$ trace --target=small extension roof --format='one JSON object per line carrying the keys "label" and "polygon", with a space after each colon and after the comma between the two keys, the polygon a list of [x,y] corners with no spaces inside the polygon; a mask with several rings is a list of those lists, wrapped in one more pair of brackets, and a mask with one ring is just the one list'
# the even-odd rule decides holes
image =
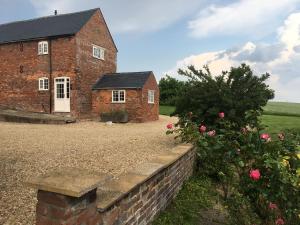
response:
{"label": "small extension roof", "polygon": [[134,89],[138,88],[142,88],[152,73],[152,71],[147,71],[143,72],[134,72],[120,73],[116,73],[106,74],[99,79],[93,87],[92,90],[110,89],[115,88],[134,88]]}
{"label": "small extension roof", "polygon": [[48,37],[65,36],[69,35],[73,35],[80,31],[82,27],[86,24],[91,17],[98,9],[92,9],[90,10],[67,14],[56,15],[34,19],[28,20],[9,23],[0,25],[0,44],[29,40],[38,39]]}

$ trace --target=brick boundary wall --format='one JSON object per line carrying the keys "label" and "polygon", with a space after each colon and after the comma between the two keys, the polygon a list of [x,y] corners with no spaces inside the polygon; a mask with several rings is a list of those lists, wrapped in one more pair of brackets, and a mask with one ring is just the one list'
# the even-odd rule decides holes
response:
{"label": "brick boundary wall", "polygon": [[54,173],[43,176],[28,182],[29,185],[38,189],[38,201],[36,211],[36,225],[145,225],[150,224],[157,214],[166,208],[170,202],[176,195],[185,181],[192,175],[195,161],[195,151],[193,147],[189,145],[181,145],[176,147],[171,151],[164,155],[160,155],[155,159],[148,163],[143,164],[128,173],[122,174],[116,179],[111,179],[104,174],[97,174],[85,171],[72,169]]}

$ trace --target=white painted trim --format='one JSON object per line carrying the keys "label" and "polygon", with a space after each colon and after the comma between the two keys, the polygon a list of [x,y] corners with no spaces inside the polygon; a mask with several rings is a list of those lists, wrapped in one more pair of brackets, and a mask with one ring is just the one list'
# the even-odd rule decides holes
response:
{"label": "white painted trim", "polygon": [[[148,90],[148,104],[155,104],[155,90]],[[153,101],[150,101],[150,97],[149,99],[150,96],[150,93],[153,93]]]}
{"label": "white painted trim", "polygon": [[[105,60],[105,53],[106,49],[104,48],[93,44],[92,47],[92,53],[94,58],[98,59]],[[100,56],[96,55],[95,53],[95,49],[99,50]]]}
{"label": "white painted trim", "polygon": [[[49,46],[48,41],[41,41],[39,42],[38,43],[38,55],[47,55],[49,52]],[[45,47],[46,46],[48,47]]]}
{"label": "white painted trim", "polygon": [[[38,83],[39,91],[48,91],[49,90],[49,79],[47,77],[43,77],[38,79]],[[47,80],[48,82],[48,87],[46,90],[45,87],[45,80]],[[42,81],[42,86],[41,84]]]}
{"label": "white painted trim", "polygon": [[[54,79],[54,111],[57,112],[70,112],[71,108],[71,104],[70,106],[71,100],[71,78],[69,77],[57,77],[55,78]],[[60,80],[58,79],[62,79],[64,80],[58,83],[65,85],[64,86],[64,97],[62,98],[57,98],[57,80]],[[67,79],[69,79],[69,97],[67,94]]]}
{"label": "white painted trim", "polygon": [[[126,90],[112,90],[112,103],[126,103]],[[124,93],[124,101],[114,101],[113,95],[114,91],[117,91],[118,93],[118,99],[120,99],[120,92],[123,91]]]}

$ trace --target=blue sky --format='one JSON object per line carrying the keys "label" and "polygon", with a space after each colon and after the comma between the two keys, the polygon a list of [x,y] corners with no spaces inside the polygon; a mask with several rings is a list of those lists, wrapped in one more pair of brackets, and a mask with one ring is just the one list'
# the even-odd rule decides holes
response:
{"label": "blue sky", "polygon": [[0,23],[51,15],[56,8],[60,14],[100,7],[106,19],[119,50],[118,59],[118,71],[132,71],[153,70],[158,80],[166,73],[179,77],[176,72],[178,68],[183,68],[191,64],[199,68],[207,63],[215,75],[223,70],[227,70],[232,66],[237,66],[243,62],[250,64],[257,74],[267,72],[271,73],[270,85],[276,92],[276,100],[283,101],[300,102],[300,48],[300,0],[241,0],[237,1],[227,0],[97,0],[82,1],[73,0],[0,0],[1,5],[0,12]]}

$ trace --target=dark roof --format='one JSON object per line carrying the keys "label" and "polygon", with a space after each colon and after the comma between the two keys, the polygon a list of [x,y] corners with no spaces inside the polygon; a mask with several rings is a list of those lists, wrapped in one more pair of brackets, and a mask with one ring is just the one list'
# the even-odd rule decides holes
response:
{"label": "dark roof", "polygon": [[106,89],[117,88],[142,88],[152,73],[152,71],[147,71],[143,72],[138,72],[118,73],[106,74],[101,77],[92,88],[94,90]]}
{"label": "dark roof", "polygon": [[29,20],[21,21],[10,23],[0,25],[0,44],[20,41],[36,39],[48,37],[64,36],[69,35],[73,35],[80,31],[80,30],[87,22],[91,17],[98,9],[89,10],[75,13],[57,15],[45,17]]}

